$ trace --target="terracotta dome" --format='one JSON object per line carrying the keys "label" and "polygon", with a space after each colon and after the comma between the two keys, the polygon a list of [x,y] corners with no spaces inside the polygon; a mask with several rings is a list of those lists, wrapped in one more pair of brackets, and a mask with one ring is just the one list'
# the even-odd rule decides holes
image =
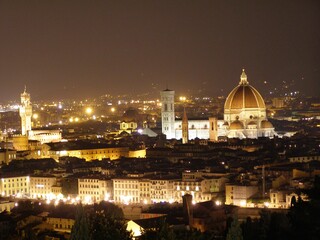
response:
{"label": "terracotta dome", "polygon": [[230,128],[228,129],[232,130],[236,130],[243,129],[244,128],[242,123],[238,120],[235,121],[230,124]]}
{"label": "terracotta dome", "polygon": [[130,108],[126,110],[122,117],[122,120],[126,122],[137,122],[139,118],[139,113],[137,109],[134,108]]}
{"label": "terracotta dome", "polygon": [[239,85],[232,90],[228,96],[226,100],[224,108],[225,110],[250,108],[265,108],[265,104],[263,99],[259,92],[253,87],[251,86],[247,80],[247,76],[245,73],[244,68],[243,70],[240,79],[241,79]]}
{"label": "terracotta dome", "polygon": [[273,128],[273,127],[272,123],[267,120],[263,120],[262,122],[261,120],[261,128]]}

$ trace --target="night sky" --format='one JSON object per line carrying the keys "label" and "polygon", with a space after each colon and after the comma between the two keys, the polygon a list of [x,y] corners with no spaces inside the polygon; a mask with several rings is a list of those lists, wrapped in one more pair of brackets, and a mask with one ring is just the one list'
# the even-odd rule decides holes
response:
{"label": "night sky", "polygon": [[6,1],[0,0],[0,77],[1,87],[0,102],[18,99],[26,84],[34,100],[48,99],[93,97],[105,94],[141,94],[152,91],[154,85],[163,90],[167,86],[180,94],[185,94],[203,89],[214,97],[221,93],[227,94],[238,83],[242,67],[246,69],[249,82],[259,90],[263,92],[265,88],[263,82],[267,81],[270,87],[280,85],[282,81],[296,81],[299,89],[310,95],[320,95],[320,0],[224,0],[218,1],[184,0],[108,1],[34,0],[20,1],[10,0]]}

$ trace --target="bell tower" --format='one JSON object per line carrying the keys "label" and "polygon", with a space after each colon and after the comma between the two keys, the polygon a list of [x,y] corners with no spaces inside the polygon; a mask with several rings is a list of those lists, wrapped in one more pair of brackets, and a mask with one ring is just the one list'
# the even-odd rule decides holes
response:
{"label": "bell tower", "polygon": [[184,107],[184,111],[182,121],[182,143],[184,144],[188,143],[189,136],[188,131],[189,131],[188,126],[188,120],[187,115]]}
{"label": "bell tower", "polygon": [[174,96],[175,92],[172,90],[167,89],[162,91],[161,92],[161,100],[162,106],[161,110],[162,126],[162,133],[166,135],[167,139],[170,139],[175,138],[175,131],[174,126],[175,120],[174,101]]}
{"label": "bell tower", "polygon": [[20,115],[21,119],[21,131],[22,135],[26,135],[29,133],[27,132],[31,130],[31,122],[32,112],[32,108],[30,100],[30,94],[26,92],[26,86],[24,90],[24,91],[21,95],[21,104],[19,110]]}

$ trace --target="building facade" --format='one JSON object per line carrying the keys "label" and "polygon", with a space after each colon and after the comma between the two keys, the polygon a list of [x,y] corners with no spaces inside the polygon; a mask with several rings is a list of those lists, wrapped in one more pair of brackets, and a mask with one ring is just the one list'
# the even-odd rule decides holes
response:
{"label": "building facade", "polygon": [[52,176],[30,176],[30,197],[36,199],[46,199],[50,198],[53,193],[52,192],[52,186],[56,185],[57,181],[56,177]]}
{"label": "building facade", "polygon": [[8,177],[2,177],[0,183],[0,191],[2,196],[11,196],[20,197],[29,196],[30,178],[29,176],[12,176]]}
{"label": "building facade", "polygon": [[113,198],[116,203],[130,204],[141,203],[140,198],[140,180],[142,179],[136,178],[117,178],[113,179]]}
{"label": "building facade", "polygon": [[238,206],[245,207],[247,206],[249,200],[257,193],[258,193],[258,186],[253,186],[235,185],[226,185],[226,189],[225,193],[226,195],[226,199],[225,204]]}
{"label": "building facade", "polygon": [[109,200],[113,198],[113,186],[112,181],[108,179],[104,179],[96,177],[91,177],[93,178],[86,177],[88,178],[79,178],[78,181],[78,196],[82,202],[89,203],[99,202],[105,200]]}

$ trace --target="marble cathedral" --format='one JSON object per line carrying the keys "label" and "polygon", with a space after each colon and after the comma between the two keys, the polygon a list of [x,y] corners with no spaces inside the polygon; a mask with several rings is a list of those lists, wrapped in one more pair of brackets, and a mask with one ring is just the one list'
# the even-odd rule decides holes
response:
{"label": "marble cathedral", "polygon": [[267,120],[265,103],[260,93],[252,86],[248,82],[246,73],[243,68],[239,84],[231,91],[226,99],[224,107],[224,120],[219,120],[213,117],[206,120],[188,120],[185,110],[181,121],[175,119],[174,103],[175,91],[167,89],[161,92],[161,97],[162,107],[161,111],[162,123],[162,133],[166,135],[168,139],[181,139],[185,144],[188,140],[197,138],[202,139],[209,139],[212,141],[217,141],[219,137],[237,138],[244,139],[242,138],[274,137],[275,133],[273,125]]}

